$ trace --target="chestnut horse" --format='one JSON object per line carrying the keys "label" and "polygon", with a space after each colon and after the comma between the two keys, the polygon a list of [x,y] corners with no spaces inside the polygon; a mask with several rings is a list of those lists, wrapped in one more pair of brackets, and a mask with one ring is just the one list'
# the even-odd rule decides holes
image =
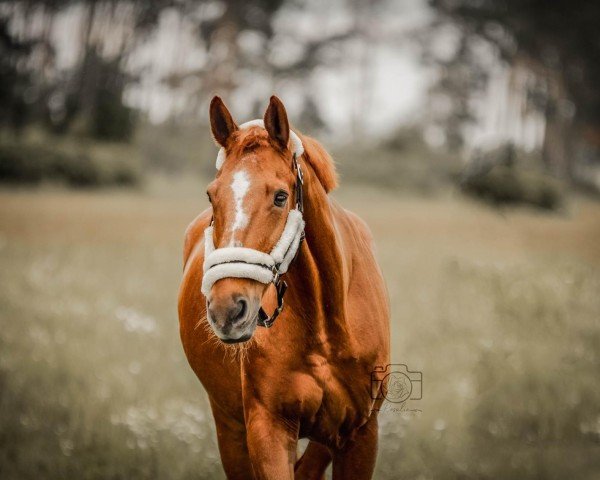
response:
{"label": "chestnut horse", "polygon": [[[227,477],[231,479],[261,479],[324,478],[325,469],[333,461],[333,479],[371,479],[375,465],[378,433],[377,413],[382,400],[372,395],[371,372],[375,366],[389,364],[389,309],[384,281],[374,257],[372,238],[366,223],[327,196],[337,183],[334,162],[317,140],[291,132],[285,108],[277,97],[271,97],[263,122],[257,121],[238,127],[219,96],[213,99],[209,108],[212,133],[221,150],[218,163],[219,171],[207,190],[211,205],[187,227],[184,250],[184,273],[179,295],[180,334],[187,359],[207,392],[216,424],[220,454]],[[278,245],[286,243],[285,251],[298,250],[285,269],[277,262],[271,263]],[[297,459],[297,444],[299,437],[311,440],[302,456]],[[268,316],[283,295],[282,282],[289,284],[284,306]],[[290,222],[299,231],[288,235]],[[270,329],[271,324],[280,309],[280,316]]]}

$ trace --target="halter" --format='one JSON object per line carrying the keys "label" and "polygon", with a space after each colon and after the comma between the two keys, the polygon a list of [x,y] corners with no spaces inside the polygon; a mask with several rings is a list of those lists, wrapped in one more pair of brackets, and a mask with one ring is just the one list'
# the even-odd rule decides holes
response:
{"label": "halter", "polygon": [[[277,294],[277,306],[274,312],[269,316],[261,306],[258,312],[258,326],[270,328],[283,309],[284,303],[283,298],[287,289],[287,284],[280,276],[286,273],[291,263],[297,255],[301,243],[304,238],[303,201],[303,173],[297,158],[305,152],[301,141],[294,131],[289,131],[293,149],[293,167],[296,175],[295,190],[296,207],[289,211],[284,229],[278,241],[269,253],[245,247],[233,247],[215,248],[213,236],[213,219],[205,231],[205,256],[203,268],[204,273],[201,291],[207,297],[214,283],[225,278],[248,278],[267,285],[271,283],[275,286]],[[240,129],[256,126],[264,128],[263,120],[255,120],[241,125]],[[222,147],[217,157],[217,168],[219,171],[225,159],[225,152]]]}

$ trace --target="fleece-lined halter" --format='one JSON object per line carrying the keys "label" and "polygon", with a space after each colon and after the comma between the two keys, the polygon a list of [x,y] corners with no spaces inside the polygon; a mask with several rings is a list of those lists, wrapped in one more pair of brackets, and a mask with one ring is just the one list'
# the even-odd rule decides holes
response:
{"label": "fleece-lined halter", "polygon": [[[207,297],[213,285],[219,280],[226,278],[248,278],[264,284],[274,283],[277,293],[277,307],[273,314],[269,316],[261,307],[258,313],[258,325],[270,328],[283,308],[283,297],[287,288],[286,282],[281,280],[280,276],[286,272],[297,253],[300,245],[304,237],[303,200],[302,188],[303,184],[303,174],[297,159],[303,154],[304,150],[301,140],[296,133],[290,130],[290,137],[292,145],[293,165],[296,175],[295,195],[296,203],[295,208],[289,211],[284,229],[278,241],[270,253],[243,247],[233,247],[215,248],[213,236],[213,221],[205,230],[205,256],[203,268],[204,274],[202,284],[202,293]],[[238,128],[243,129],[256,126],[264,128],[264,120],[254,120],[243,124]],[[219,171],[225,160],[225,149],[221,148],[217,156],[216,167]]]}

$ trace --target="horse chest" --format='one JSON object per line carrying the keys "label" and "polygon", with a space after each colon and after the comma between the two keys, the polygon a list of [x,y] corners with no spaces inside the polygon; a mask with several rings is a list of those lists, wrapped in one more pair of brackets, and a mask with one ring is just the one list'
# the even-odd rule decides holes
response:
{"label": "horse chest", "polygon": [[361,372],[350,369],[342,370],[326,363],[322,363],[313,367],[310,372],[303,375],[296,384],[304,385],[303,389],[290,389],[288,394],[302,400],[294,404],[303,407],[297,412],[300,419],[300,436],[313,439],[322,443],[339,447],[352,436],[356,430],[366,423],[370,415],[372,403],[369,392],[368,383],[368,378],[361,381]]}

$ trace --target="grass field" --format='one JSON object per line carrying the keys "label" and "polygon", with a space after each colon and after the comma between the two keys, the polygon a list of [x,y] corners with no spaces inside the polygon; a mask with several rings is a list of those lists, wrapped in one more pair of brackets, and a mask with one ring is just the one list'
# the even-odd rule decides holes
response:
{"label": "grass field", "polygon": [[[600,462],[600,204],[574,198],[565,212],[552,214],[523,210],[496,211],[452,195],[428,199],[409,197],[353,186],[336,193],[341,202],[364,217],[372,228],[391,297],[393,317],[393,361],[423,373],[423,398],[406,403],[408,411],[381,411],[381,444],[376,479],[598,478]],[[143,191],[72,192],[61,190],[0,190],[0,479],[151,479],[222,478],[212,420],[202,388],[188,366],[179,343],[176,302],[180,273],[183,229],[205,205],[202,184],[189,182],[180,185],[156,184]]]}

